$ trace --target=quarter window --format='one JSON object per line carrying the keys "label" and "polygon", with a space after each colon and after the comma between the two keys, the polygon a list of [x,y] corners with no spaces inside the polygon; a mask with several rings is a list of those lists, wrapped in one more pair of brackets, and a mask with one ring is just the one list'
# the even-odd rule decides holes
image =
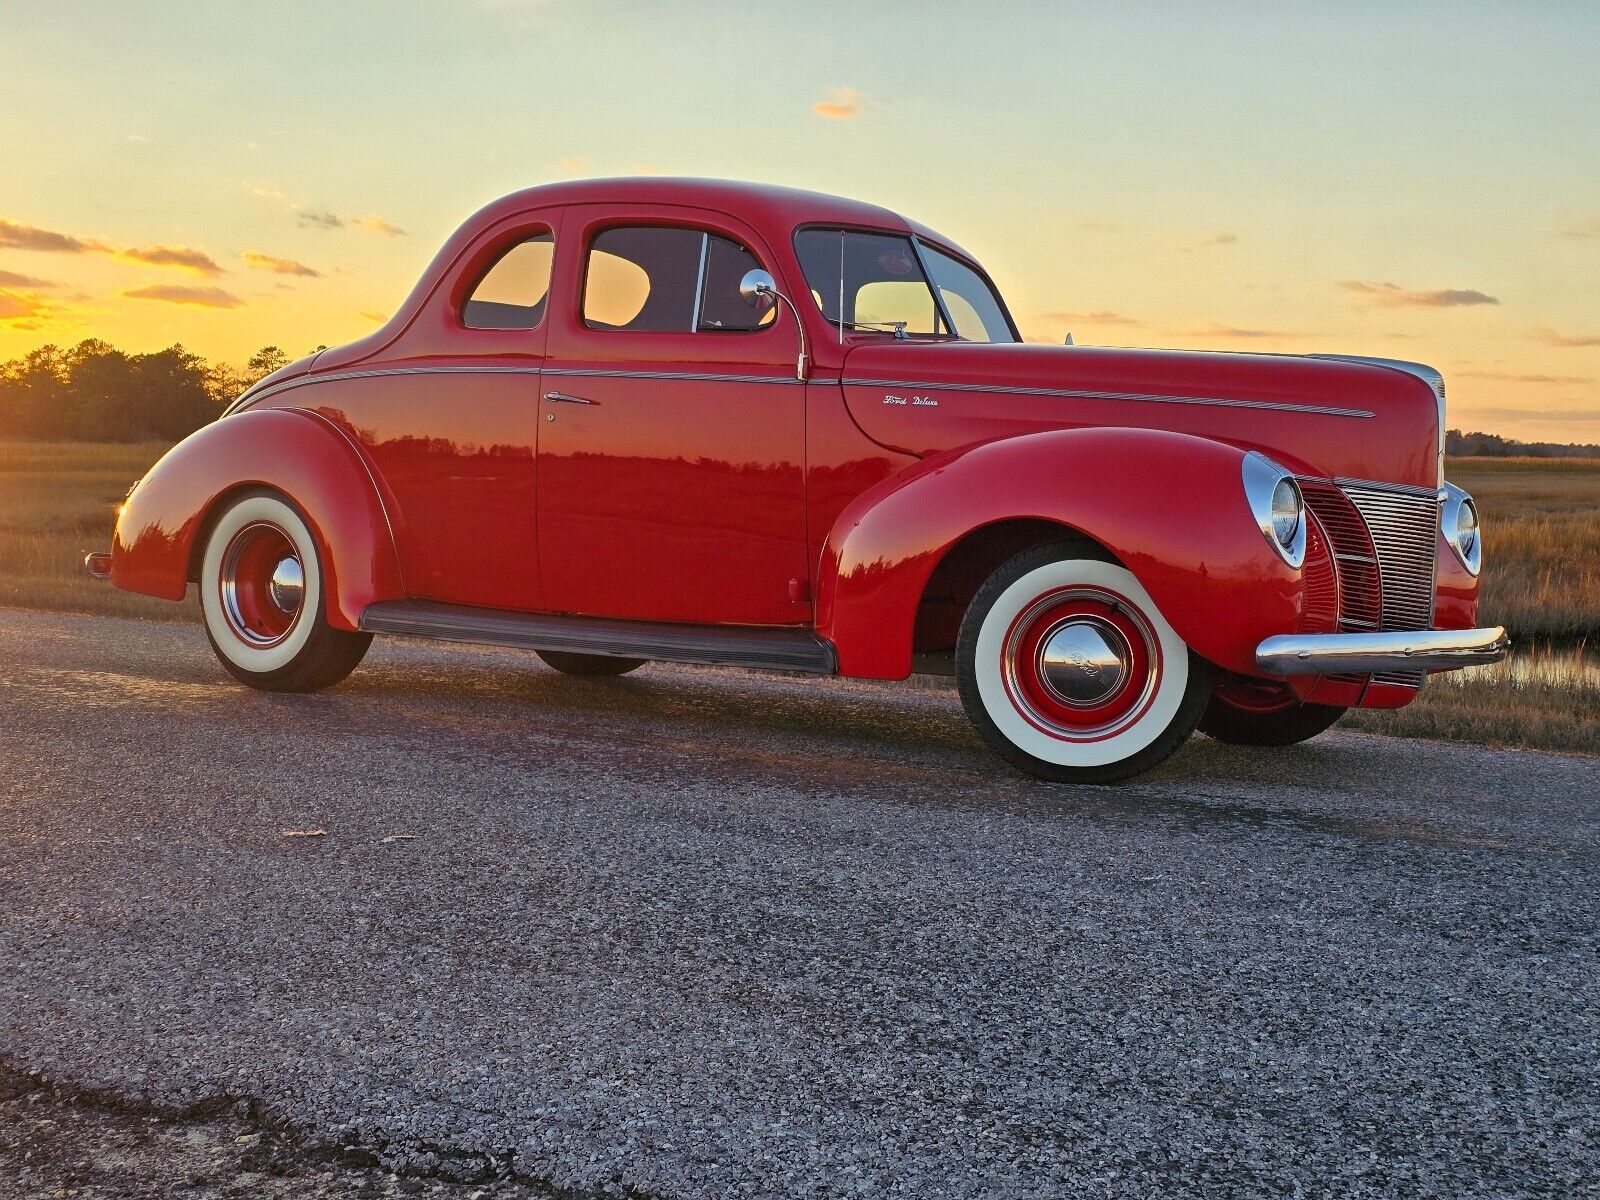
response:
{"label": "quarter window", "polygon": [[553,234],[544,232],[519,242],[508,249],[484,275],[461,308],[461,319],[464,326],[475,329],[521,330],[535,328],[542,321],[549,289],[554,247]]}
{"label": "quarter window", "polygon": [[738,284],[746,272],[761,265],[752,253],[737,242],[699,230],[665,227],[627,227],[605,230],[595,237],[589,252],[584,284],[583,317],[588,327],[605,330],[649,332],[734,332],[755,330],[776,319],[775,312],[758,313],[739,297]]}

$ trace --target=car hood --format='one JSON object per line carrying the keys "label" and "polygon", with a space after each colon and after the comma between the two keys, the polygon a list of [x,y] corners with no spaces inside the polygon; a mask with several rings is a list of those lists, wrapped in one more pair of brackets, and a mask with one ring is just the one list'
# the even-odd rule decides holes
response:
{"label": "car hood", "polygon": [[874,340],[853,345],[843,364],[843,386],[850,412],[865,434],[885,447],[923,455],[964,445],[1048,429],[1083,427],[1139,427],[1194,434],[1261,451],[1301,474],[1434,487],[1440,482],[1444,387],[1430,368],[1388,360],[1182,351]]}

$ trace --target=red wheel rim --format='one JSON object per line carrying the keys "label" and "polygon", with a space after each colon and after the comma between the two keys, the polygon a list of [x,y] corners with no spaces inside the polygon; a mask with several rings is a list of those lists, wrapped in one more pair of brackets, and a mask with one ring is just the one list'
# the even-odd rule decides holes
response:
{"label": "red wheel rim", "polygon": [[1123,596],[1100,587],[1072,586],[1047,592],[1025,608],[1012,623],[1002,644],[1002,681],[1015,708],[1032,726],[1057,739],[1083,742],[1105,740],[1138,721],[1153,702],[1162,667],[1159,639],[1139,608]]}
{"label": "red wheel rim", "polygon": [[218,583],[222,612],[233,634],[251,647],[265,649],[285,641],[297,624],[304,606],[304,571],[296,547],[286,532],[274,523],[261,521],[248,524],[233,536],[221,558]]}

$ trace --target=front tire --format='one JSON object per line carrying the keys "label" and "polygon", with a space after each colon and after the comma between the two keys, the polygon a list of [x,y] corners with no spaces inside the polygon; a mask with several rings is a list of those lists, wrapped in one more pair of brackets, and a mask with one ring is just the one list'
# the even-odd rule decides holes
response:
{"label": "front tire", "polygon": [[279,494],[263,490],[240,495],[215,521],[207,541],[198,586],[207,638],[223,667],[237,680],[261,691],[310,693],[343,680],[359,664],[370,645],[373,635],[334,629],[326,619],[324,570],[310,526],[299,510]]}
{"label": "front tire", "polygon": [[956,666],[960,695],[973,725],[995,751],[1022,771],[1051,781],[1100,784],[1120,781],[1141,773],[1170,756],[1192,733],[1209,697],[1209,668],[1179,638],[1134,576],[1120,565],[1094,557],[1081,545],[1063,542],[1036,547],[1006,562],[982,585],[968,608],[958,638]]}

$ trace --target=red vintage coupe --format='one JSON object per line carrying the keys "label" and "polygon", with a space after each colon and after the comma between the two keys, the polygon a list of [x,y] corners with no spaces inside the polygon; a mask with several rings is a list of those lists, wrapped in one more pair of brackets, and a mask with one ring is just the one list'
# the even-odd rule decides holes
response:
{"label": "red vintage coupe", "polygon": [[1502,629],[1476,627],[1481,538],[1472,499],[1443,480],[1444,383],[1436,371],[1414,363],[1331,355],[1251,355],[1028,345],[978,261],[941,234],[876,206],[796,190],[725,182],[653,178],[565,183],[519,191],[476,213],[443,247],[400,310],[377,333],[279,369],[163,458],[128,496],[110,555],[91,555],[90,569],[122,588],[179,601],[197,583],[206,630],[223,667],[253,688],[308,692],[343,680],[379,633],[529,648],[559,671],[604,678],[656,659],[897,680],[919,670],[952,673],[976,729],[1010,763],[1047,779],[1102,782],[1126,778],[1168,757],[1196,728],[1236,744],[1285,745],[1319,734],[1348,707],[1400,707],[1415,698],[1428,673],[1499,660],[1508,650]]}

